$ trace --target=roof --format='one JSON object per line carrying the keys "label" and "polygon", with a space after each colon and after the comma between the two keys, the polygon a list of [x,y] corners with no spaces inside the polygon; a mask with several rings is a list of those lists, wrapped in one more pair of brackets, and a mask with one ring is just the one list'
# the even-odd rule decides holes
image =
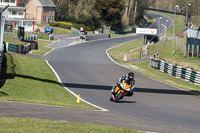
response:
{"label": "roof", "polygon": [[39,20],[29,19],[24,19],[12,18],[6,18],[7,21],[22,21],[23,20],[25,22],[35,22]]}
{"label": "roof", "polygon": [[52,0],[38,0],[41,4],[43,7],[56,7]]}
{"label": "roof", "polygon": [[[28,8],[26,7],[17,7],[9,6],[8,9],[13,9],[22,10],[26,10]],[[0,6],[0,8],[4,9],[6,7],[4,6]]]}
{"label": "roof", "polygon": [[187,34],[188,38],[193,38],[200,39],[200,31],[197,29],[193,29],[189,28],[187,31]]}

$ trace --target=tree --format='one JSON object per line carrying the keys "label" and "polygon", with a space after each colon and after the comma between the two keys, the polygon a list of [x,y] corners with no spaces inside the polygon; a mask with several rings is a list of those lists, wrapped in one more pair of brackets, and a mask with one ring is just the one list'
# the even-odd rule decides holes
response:
{"label": "tree", "polygon": [[125,7],[124,2],[123,0],[97,0],[96,4],[96,8],[100,15],[100,19],[103,23],[109,25],[107,26],[121,27],[122,25],[122,21],[121,23],[124,7]]}

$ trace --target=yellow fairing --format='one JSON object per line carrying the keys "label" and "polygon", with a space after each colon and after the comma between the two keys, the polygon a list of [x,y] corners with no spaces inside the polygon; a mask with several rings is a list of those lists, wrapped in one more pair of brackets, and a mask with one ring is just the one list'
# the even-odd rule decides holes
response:
{"label": "yellow fairing", "polygon": [[[127,84],[126,85],[125,80],[123,80],[122,85],[123,89],[127,89],[131,87],[131,84]],[[127,93],[124,92],[124,90],[120,90],[120,88],[118,87],[116,87],[115,92],[116,93],[120,94],[118,93],[123,92],[124,93],[123,95],[124,97]]]}
{"label": "yellow fairing", "polygon": [[123,83],[123,89],[127,89],[131,87],[131,84],[126,84],[125,81],[124,79],[122,83]]}

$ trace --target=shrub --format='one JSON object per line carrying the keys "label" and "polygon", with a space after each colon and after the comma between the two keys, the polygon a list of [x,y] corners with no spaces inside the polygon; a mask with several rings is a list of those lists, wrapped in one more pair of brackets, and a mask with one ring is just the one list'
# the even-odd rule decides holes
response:
{"label": "shrub", "polygon": [[73,24],[69,22],[61,22],[51,21],[50,24],[50,26],[59,27],[63,28],[70,29],[71,27],[72,26],[77,29],[80,29],[80,27],[83,27],[85,31],[90,31],[95,30],[95,27],[93,26],[87,26],[83,24],[73,23]]}
{"label": "shrub", "polygon": [[59,27],[63,28],[70,29],[72,25],[72,23],[66,22],[61,22],[51,21],[50,24],[50,26]]}
{"label": "shrub", "polygon": [[50,26],[58,27],[58,23],[60,22],[52,21],[50,22]]}
{"label": "shrub", "polygon": [[66,22],[59,22],[58,25],[58,27],[67,28],[65,29],[70,29],[72,25],[72,23]]}

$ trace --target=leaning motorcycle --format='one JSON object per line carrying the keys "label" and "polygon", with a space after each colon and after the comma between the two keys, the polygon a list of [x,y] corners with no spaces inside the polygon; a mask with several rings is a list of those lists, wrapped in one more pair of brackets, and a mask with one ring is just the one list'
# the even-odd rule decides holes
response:
{"label": "leaning motorcycle", "polygon": [[115,95],[111,94],[110,98],[110,102],[111,101],[117,102],[125,96],[127,96],[125,95],[129,92],[127,91],[130,91],[131,84],[129,84],[125,83],[125,80],[123,80],[122,83],[117,85],[115,89]]}

